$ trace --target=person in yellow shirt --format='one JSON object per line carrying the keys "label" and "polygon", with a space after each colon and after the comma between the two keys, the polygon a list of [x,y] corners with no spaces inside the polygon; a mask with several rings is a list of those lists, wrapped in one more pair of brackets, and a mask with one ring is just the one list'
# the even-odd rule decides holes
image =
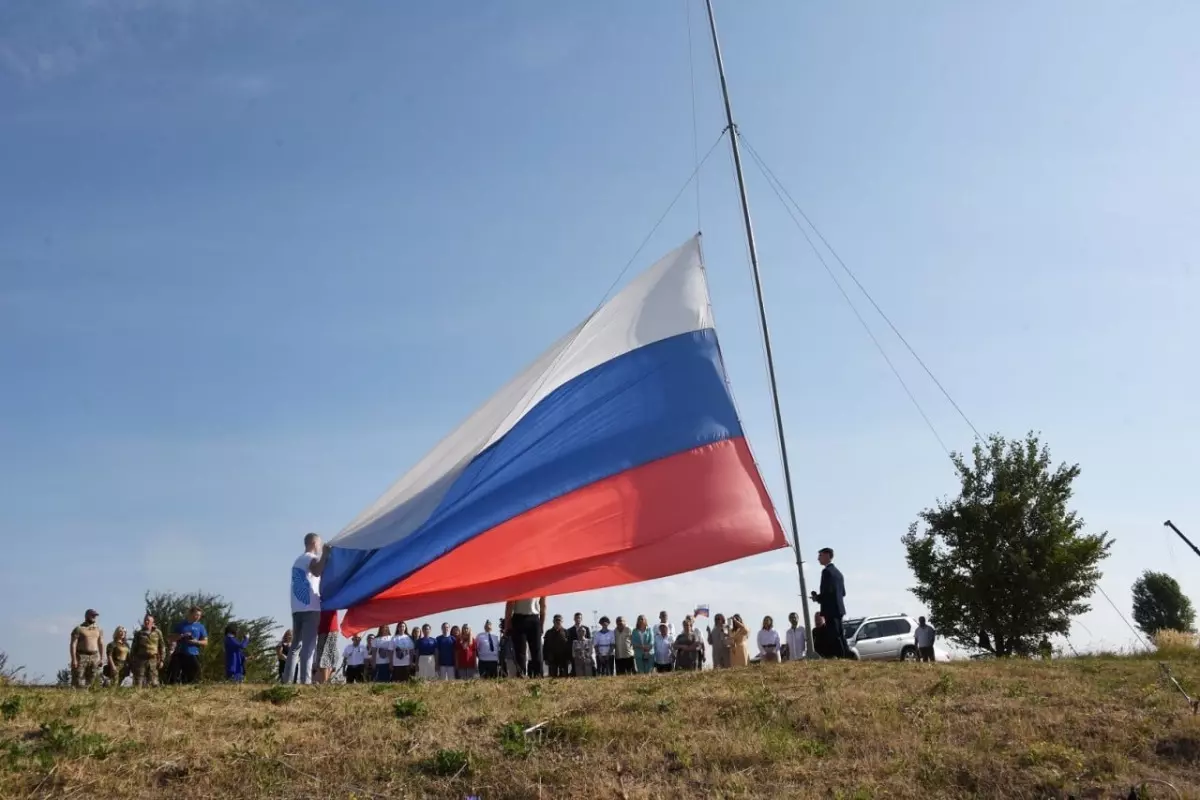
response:
{"label": "person in yellow shirt", "polygon": [[126,629],[122,626],[118,626],[114,632],[113,640],[106,647],[106,661],[104,673],[110,687],[119,687],[126,674],[130,648],[127,642]]}
{"label": "person in yellow shirt", "polygon": [[749,633],[739,614],[734,614],[730,621],[730,630],[728,638],[729,648],[729,662],[731,667],[747,666],[749,662],[747,644]]}

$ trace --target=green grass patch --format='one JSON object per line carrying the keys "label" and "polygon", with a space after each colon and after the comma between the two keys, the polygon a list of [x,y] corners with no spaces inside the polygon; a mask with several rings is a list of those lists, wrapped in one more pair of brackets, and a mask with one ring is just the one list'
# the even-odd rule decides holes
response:
{"label": "green grass patch", "polygon": [[55,719],[41,725],[38,731],[22,740],[11,740],[3,743],[0,758],[8,770],[18,771],[31,766],[44,770],[50,769],[60,759],[79,759],[84,758],[105,759],[119,748],[110,738],[98,733],[89,733],[81,731],[71,724]]}
{"label": "green grass patch", "polygon": [[422,701],[408,698],[403,698],[395,701],[393,708],[394,713],[397,718],[404,719],[424,716],[427,711],[425,704]]}
{"label": "green grass patch", "polygon": [[68,707],[64,714],[68,718],[78,718],[95,709],[96,705],[95,702],[86,702],[88,703],[75,704]]}
{"label": "green grass patch", "polygon": [[441,777],[453,777],[463,774],[469,774],[471,766],[470,754],[464,750],[446,749],[440,749],[430,757],[418,761],[416,766],[420,771],[430,775]]}
{"label": "green grass patch", "polygon": [[546,741],[575,746],[581,746],[592,740],[595,736],[595,726],[589,717],[583,716],[568,717],[553,721],[542,728],[543,736]]}
{"label": "green grass patch", "polygon": [[528,725],[522,722],[510,722],[499,729],[498,738],[502,751],[505,756],[517,758],[524,758],[530,755],[533,749],[530,738],[524,733]]}
{"label": "green grass patch", "polygon": [[38,740],[42,749],[56,756],[105,758],[112,752],[113,746],[107,737],[98,733],[85,733],[71,725],[55,719],[40,726]]}
{"label": "green grass patch", "polygon": [[1083,754],[1077,749],[1052,742],[1037,742],[1030,745],[1021,756],[1019,762],[1024,767],[1049,766],[1064,770],[1077,772],[1082,770],[1083,762]]}
{"label": "green grass patch", "polygon": [[24,697],[21,695],[15,695],[0,702],[0,716],[5,720],[13,720],[20,714],[24,706]]}
{"label": "green grass patch", "polygon": [[284,685],[273,685],[261,691],[256,695],[256,699],[263,702],[267,702],[277,705],[283,705],[289,703],[297,698],[300,694],[300,690],[294,686]]}
{"label": "green grass patch", "polygon": [[831,745],[821,740],[806,738],[797,739],[796,748],[799,752],[812,757],[823,757],[829,755],[832,749]]}
{"label": "green grass patch", "polygon": [[956,682],[953,675],[949,672],[943,672],[939,677],[937,681],[932,685],[928,691],[931,696],[944,696],[952,694],[956,688]]}

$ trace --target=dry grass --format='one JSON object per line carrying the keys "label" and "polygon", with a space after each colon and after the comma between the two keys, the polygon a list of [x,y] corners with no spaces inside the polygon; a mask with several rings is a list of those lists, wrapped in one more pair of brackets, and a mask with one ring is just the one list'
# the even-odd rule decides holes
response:
{"label": "dry grass", "polygon": [[8,654],[0,650],[0,687],[21,683],[22,673],[25,671],[23,667],[10,664]]}
{"label": "dry grass", "polygon": [[[613,679],[306,688],[297,695],[245,686],[78,692],[54,689],[0,688],[0,797],[345,798],[615,798],[764,796],[841,798],[970,797],[990,798],[1125,797],[1131,786],[1149,780],[1174,784],[1150,783],[1145,797],[1200,797],[1200,722],[1150,659],[1105,657],[1042,662],[969,662],[944,665],[816,663],[747,668],[731,672]],[[1200,658],[1172,660],[1171,670],[1188,690],[1200,692]]]}
{"label": "dry grass", "polygon": [[1177,658],[1185,658],[1197,655],[1198,642],[1196,634],[1172,630],[1163,630],[1156,633],[1153,638],[1153,642],[1160,657]]}

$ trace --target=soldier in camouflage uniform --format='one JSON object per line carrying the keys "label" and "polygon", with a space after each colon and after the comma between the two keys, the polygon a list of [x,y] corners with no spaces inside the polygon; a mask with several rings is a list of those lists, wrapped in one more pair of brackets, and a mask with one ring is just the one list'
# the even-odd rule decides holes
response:
{"label": "soldier in camouflage uniform", "polygon": [[113,640],[106,647],[106,662],[104,672],[105,679],[111,687],[119,687],[127,673],[127,663],[130,649],[126,636],[126,629],[122,626],[118,626],[114,632]]}
{"label": "soldier in camouflage uniform", "polygon": [[166,644],[160,630],[155,627],[154,617],[148,614],[144,618],[142,627],[135,631],[130,651],[129,668],[133,678],[133,686],[139,687],[148,685],[154,687],[159,686],[159,675],[166,651]]}
{"label": "soldier in camouflage uniform", "polygon": [[76,688],[90,687],[101,677],[103,663],[103,633],[97,623],[98,612],[93,609],[88,609],[85,614],[85,621],[71,630],[69,650],[72,686]]}

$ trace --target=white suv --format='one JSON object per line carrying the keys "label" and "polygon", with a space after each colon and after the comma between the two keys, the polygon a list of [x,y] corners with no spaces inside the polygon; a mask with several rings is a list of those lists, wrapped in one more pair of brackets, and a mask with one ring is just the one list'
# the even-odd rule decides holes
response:
{"label": "white suv", "polygon": [[[848,645],[855,657],[861,660],[915,660],[917,656],[914,634],[918,624],[914,618],[901,614],[862,618],[858,620],[848,620],[844,630]],[[935,645],[935,661],[949,661],[949,653]]]}

